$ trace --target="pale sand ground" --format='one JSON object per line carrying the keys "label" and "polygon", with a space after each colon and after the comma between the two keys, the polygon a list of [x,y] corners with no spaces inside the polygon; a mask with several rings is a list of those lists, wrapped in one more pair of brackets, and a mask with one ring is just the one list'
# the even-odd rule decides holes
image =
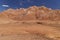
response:
{"label": "pale sand ground", "polygon": [[0,40],[60,40],[60,25],[58,28],[57,26],[55,27],[51,25],[46,22],[42,23],[39,24],[38,22],[38,24],[34,22],[10,22],[12,23],[0,24]]}

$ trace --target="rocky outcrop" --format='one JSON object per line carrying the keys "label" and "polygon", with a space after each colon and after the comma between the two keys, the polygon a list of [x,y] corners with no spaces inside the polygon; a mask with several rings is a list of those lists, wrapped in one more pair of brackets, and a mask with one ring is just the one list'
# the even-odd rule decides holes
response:
{"label": "rocky outcrop", "polygon": [[33,7],[25,8],[15,9],[11,9],[11,8],[7,10],[6,10],[3,12],[1,13],[11,19],[20,21],[25,20],[60,20],[60,10],[54,10],[50,8],[44,7],[46,6],[42,6],[36,7],[38,6],[31,6]]}

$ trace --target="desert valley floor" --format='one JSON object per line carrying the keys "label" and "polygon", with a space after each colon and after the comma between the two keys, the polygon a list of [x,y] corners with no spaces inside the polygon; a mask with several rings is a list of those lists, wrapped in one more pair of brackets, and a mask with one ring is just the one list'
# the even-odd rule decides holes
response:
{"label": "desert valley floor", "polygon": [[36,22],[30,21],[20,22],[14,21],[16,22],[5,23],[7,24],[3,23],[5,24],[0,24],[0,40],[60,40],[60,27],[59,22],[54,21],[54,22],[49,21],[43,22],[45,21],[38,22],[34,21]]}

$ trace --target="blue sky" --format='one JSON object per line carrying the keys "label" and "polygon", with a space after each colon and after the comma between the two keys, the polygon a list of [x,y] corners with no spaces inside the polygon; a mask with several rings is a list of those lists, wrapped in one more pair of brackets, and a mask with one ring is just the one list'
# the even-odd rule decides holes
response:
{"label": "blue sky", "polygon": [[26,8],[30,6],[36,5],[37,6],[42,6],[43,5],[49,8],[56,9],[60,9],[60,0],[0,0],[0,11],[2,11],[9,8],[15,8],[13,9],[18,8]]}

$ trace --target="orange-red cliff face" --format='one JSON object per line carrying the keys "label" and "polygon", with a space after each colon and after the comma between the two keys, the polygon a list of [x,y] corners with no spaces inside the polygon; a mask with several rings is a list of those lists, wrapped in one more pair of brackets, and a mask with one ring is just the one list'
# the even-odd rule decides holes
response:
{"label": "orange-red cliff face", "polygon": [[9,9],[3,12],[2,11],[2,15],[1,13],[0,16],[3,15],[11,19],[20,21],[25,20],[60,20],[60,10],[52,10],[51,8],[47,8],[43,6],[39,7],[35,6],[33,6],[28,8],[24,9],[26,8],[14,9],[16,10],[12,9]]}

